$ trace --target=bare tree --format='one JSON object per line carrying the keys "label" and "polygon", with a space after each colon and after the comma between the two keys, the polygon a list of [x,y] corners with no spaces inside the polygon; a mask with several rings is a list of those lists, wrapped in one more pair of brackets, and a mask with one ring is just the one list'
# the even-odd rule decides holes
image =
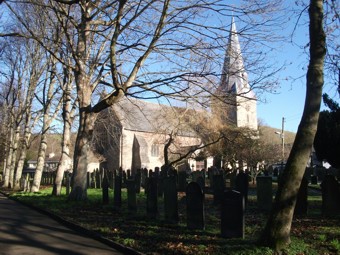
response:
{"label": "bare tree", "polygon": [[310,59],[307,74],[306,89],[307,91],[303,115],[298,129],[296,137],[278,188],[273,209],[268,220],[263,234],[261,238],[262,243],[270,246],[279,252],[287,246],[290,242],[290,233],[294,209],[298,192],[312,146],[317,127],[320,106],[322,95],[324,64],[324,59],[326,52],[326,37],[323,27],[323,0],[311,0],[309,6],[309,11],[310,23],[309,27],[310,39]]}
{"label": "bare tree", "polygon": [[47,59],[48,62],[47,67],[46,77],[42,87],[42,97],[36,96],[37,100],[39,101],[42,106],[42,124],[41,139],[38,153],[37,164],[31,189],[31,192],[35,192],[39,191],[42,175],[44,168],[45,162],[45,158],[47,146],[47,135],[52,123],[56,118],[62,104],[62,98],[58,94],[59,89],[59,85],[57,81],[57,73],[55,59],[50,55],[50,59]]}
{"label": "bare tree", "polygon": [[[232,10],[250,24],[243,32],[253,39],[259,34],[249,32],[254,26],[271,27],[276,24],[269,21],[270,17],[269,13],[276,11],[275,3],[267,3],[249,4],[245,7],[236,8],[221,1],[205,1],[195,0],[183,2],[157,1],[152,0],[131,2],[125,1],[114,1],[94,2],[85,0],[77,1],[55,0],[47,3],[43,1],[28,1],[12,3],[4,2],[16,18],[27,25],[23,15],[19,15],[15,6],[28,6],[30,11],[41,8],[49,15],[51,20],[59,22],[67,39],[67,43],[60,43],[50,34],[35,30],[25,24],[26,31],[25,35],[38,41],[62,64],[70,67],[74,74],[79,106],[79,127],[74,156],[72,190],[69,199],[78,200],[86,199],[86,173],[87,157],[92,139],[93,125],[99,112],[116,103],[122,96],[132,96],[138,98],[162,98],[196,101],[202,103],[201,99],[208,96],[213,90],[204,86],[220,75],[220,71],[216,71],[216,59],[223,61],[225,41],[221,32],[226,31],[226,25],[221,22]],[[66,63],[54,53],[53,48],[59,43],[58,48],[63,49],[67,46],[71,50],[72,63]],[[101,99],[97,104],[96,92],[101,89],[107,91],[107,97]],[[258,56],[247,59],[251,66],[262,58]],[[258,14],[263,20],[250,18]],[[265,88],[269,83],[262,83]],[[262,40],[268,38],[263,35]],[[258,69],[253,71],[261,73]]]}

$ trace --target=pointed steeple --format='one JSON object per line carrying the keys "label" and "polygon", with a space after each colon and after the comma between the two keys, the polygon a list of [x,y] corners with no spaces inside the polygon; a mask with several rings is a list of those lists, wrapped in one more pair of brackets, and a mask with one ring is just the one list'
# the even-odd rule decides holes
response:
{"label": "pointed steeple", "polygon": [[222,70],[221,82],[220,86],[223,91],[227,93],[233,92],[238,93],[244,87],[248,86],[248,80],[247,75],[245,71],[243,59],[237,31],[235,22],[233,16],[230,27],[229,38],[225,56],[224,63]]}
{"label": "pointed steeple", "polygon": [[225,119],[233,123],[238,127],[248,127],[253,129],[257,129],[256,98],[255,94],[249,86],[247,73],[245,69],[244,62],[242,55],[241,48],[235,23],[234,18],[232,18],[230,27],[229,38],[221,76],[221,81],[217,93],[219,96],[228,100],[227,104],[229,104]]}

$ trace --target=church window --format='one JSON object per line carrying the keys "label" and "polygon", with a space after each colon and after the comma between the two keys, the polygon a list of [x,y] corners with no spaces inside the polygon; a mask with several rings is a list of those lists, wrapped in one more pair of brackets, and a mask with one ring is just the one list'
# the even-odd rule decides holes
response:
{"label": "church window", "polygon": [[159,155],[159,145],[157,144],[152,144],[151,149],[151,156],[154,157],[158,157]]}

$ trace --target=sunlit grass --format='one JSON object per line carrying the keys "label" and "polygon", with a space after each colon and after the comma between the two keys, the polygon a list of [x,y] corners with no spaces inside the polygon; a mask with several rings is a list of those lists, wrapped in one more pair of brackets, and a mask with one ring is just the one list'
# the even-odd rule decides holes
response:
{"label": "sunlit grass", "polygon": [[[185,193],[179,193],[179,209],[180,221],[176,224],[169,224],[163,219],[164,211],[163,200],[159,197],[159,216],[155,219],[149,219],[146,214],[146,196],[143,191],[137,195],[138,211],[133,213],[127,209],[127,194],[126,189],[122,189],[122,207],[113,206],[113,190],[109,189],[110,204],[102,205],[102,189],[87,189],[87,201],[78,202],[68,201],[64,188],[61,196],[56,197],[51,195],[53,188],[47,187],[36,193],[27,193],[19,192],[11,195],[16,199],[50,211],[82,226],[97,231],[102,235],[124,245],[131,247],[147,254],[192,254],[196,255],[211,254],[251,255],[274,254],[270,248],[256,246],[256,241],[260,234],[268,215],[259,211],[256,205],[256,196],[251,195],[245,217],[246,221],[245,229],[246,239],[225,239],[220,237],[220,208],[213,205],[211,196],[206,197],[205,206],[205,212],[206,226],[205,230],[187,230],[186,225]],[[332,219],[332,223],[322,219],[321,210],[321,195],[309,196],[309,207],[308,216],[312,219],[304,218],[293,223],[299,230],[292,233],[292,243],[284,253],[288,255],[305,254],[319,254],[318,250],[321,246],[324,254],[336,254],[340,252],[339,247],[340,228],[338,227],[339,219]]]}

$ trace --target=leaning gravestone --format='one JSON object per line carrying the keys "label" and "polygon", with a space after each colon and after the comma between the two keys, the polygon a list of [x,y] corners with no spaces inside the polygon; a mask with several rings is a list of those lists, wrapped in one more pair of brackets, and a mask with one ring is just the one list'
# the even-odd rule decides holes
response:
{"label": "leaning gravestone", "polygon": [[322,193],[322,213],[325,215],[331,215],[338,214],[340,211],[340,190],[338,181],[334,178],[336,177],[332,175],[326,175],[324,178],[323,182],[321,183]]}
{"label": "leaning gravestone", "polygon": [[154,177],[151,177],[147,178],[147,194],[146,203],[147,203],[146,207],[147,211],[147,215],[151,218],[156,218],[158,213],[158,200],[157,183],[157,179],[159,179]]}
{"label": "leaning gravestone", "polygon": [[187,216],[187,227],[190,229],[198,229],[202,230],[205,228],[204,209],[204,195],[201,188],[199,184],[195,182],[190,182],[192,183],[189,183],[186,189],[186,194]]}
{"label": "leaning gravestone", "polygon": [[260,210],[268,211],[271,210],[272,204],[273,195],[272,194],[272,177],[266,176],[259,176],[256,178],[257,201],[257,205]]}
{"label": "leaning gravestone", "polygon": [[176,178],[175,176],[171,176],[169,177],[165,177],[163,181],[164,195],[164,208],[165,220],[169,222],[174,222],[174,223],[178,222],[179,218],[178,213],[178,201],[176,185]]}
{"label": "leaning gravestone", "polygon": [[298,192],[297,199],[294,211],[294,215],[303,215],[307,214],[308,204],[308,179],[305,177],[303,177],[300,187]]}
{"label": "leaning gravestone", "polygon": [[136,211],[137,209],[136,189],[136,181],[133,179],[128,179],[127,181],[126,179],[127,193],[127,198],[128,206],[128,210],[132,211]]}
{"label": "leaning gravestone", "polygon": [[122,187],[122,177],[121,175],[117,175],[115,176],[114,185],[114,205],[118,207],[120,207],[122,203],[121,191]]}
{"label": "leaning gravestone", "polygon": [[244,238],[245,223],[244,216],[244,199],[243,195],[239,192],[233,190],[229,190],[224,192],[223,197],[221,209],[221,233],[222,237],[227,238]]}

